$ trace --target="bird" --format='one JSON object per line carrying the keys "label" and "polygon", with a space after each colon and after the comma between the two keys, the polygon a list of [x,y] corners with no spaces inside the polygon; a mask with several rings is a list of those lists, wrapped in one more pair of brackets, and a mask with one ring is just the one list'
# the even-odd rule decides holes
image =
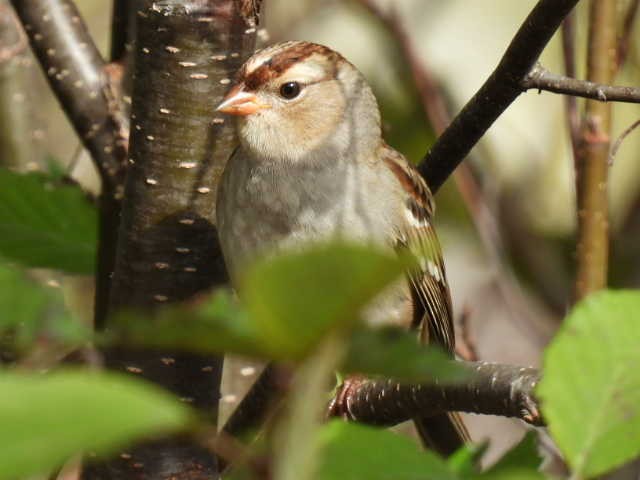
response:
{"label": "bird", "polygon": [[[422,341],[440,346],[453,356],[455,343],[451,299],[440,246],[433,224],[435,209],[433,197],[423,178],[404,156],[389,146],[382,137],[380,112],[376,99],[363,74],[340,54],[326,46],[304,41],[290,41],[276,44],[256,52],[241,66],[230,89],[216,111],[235,116],[239,144],[227,162],[220,181],[216,202],[216,222],[223,256],[233,285],[250,263],[266,256],[295,249],[306,244],[339,238],[379,247],[394,252],[407,249],[421,259],[393,289],[374,301],[363,314],[369,325],[394,325],[418,330]],[[424,446],[446,456],[453,453],[470,437],[457,413],[444,413],[414,420]]]}

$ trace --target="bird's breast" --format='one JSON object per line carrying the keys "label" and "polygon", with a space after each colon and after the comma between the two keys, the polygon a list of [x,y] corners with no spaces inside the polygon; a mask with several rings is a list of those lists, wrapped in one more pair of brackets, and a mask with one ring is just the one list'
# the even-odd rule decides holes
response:
{"label": "bird's breast", "polygon": [[218,208],[220,236],[225,258],[231,270],[241,268],[263,256],[317,242],[338,238],[364,243],[372,243],[387,248],[391,248],[390,202],[381,201],[381,192],[371,191],[371,186],[377,183],[365,177],[371,176],[360,167],[335,165],[331,168],[306,168],[298,167],[280,168],[246,161],[233,163],[223,176]]}

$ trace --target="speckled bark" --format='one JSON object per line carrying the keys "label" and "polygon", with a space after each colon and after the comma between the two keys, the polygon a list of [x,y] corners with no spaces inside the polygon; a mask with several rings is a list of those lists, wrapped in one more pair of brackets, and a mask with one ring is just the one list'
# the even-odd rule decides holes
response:
{"label": "speckled bark", "polygon": [[[215,198],[218,181],[235,142],[232,126],[213,110],[227,90],[233,74],[254,48],[257,18],[253,2],[226,0],[175,0],[159,1],[141,0],[137,4],[131,135],[128,172],[122,213],[116,265],[111,292],[110,311],[131,307],[152,310],[160,305],[186,299],[227,279],[218,245],[215,224]],[[106,352],[107,365],[112,368],[131,372],[165,386],[185,401],[213,416],[218,402],[221,359],[170,352],[129,351],[120,349]],[[208,479],[217,477],[215,460],[209,453],[184,440],[168,439],[126,450],[110,462],[86,468],[85,479]]]}
{"label": "speckled bark", "polygon": [[343,417],[355,421],[376,425],[394,425],[416,417],[433,415],[446,411],[457,411],[519,418],[534,425],[543,425],[537,401],[534,396],[534,390],[540,376],[536,369],[481,362],[469,362],[470,379],[457,385],[444,385],[437,383],[419,385],[402,384],[392,380],[375,380],[354,378],[348,381],[338,394],[330,409],[330,415]]}

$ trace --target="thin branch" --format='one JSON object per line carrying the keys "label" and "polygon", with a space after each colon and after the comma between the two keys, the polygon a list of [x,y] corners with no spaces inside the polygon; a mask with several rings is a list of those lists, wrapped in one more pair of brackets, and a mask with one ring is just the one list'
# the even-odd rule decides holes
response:
{"label": "thin branch", "polygon": [[549,71],[538,63],[521,82],[521,85],[524,90],[535,89],[592,99],[603,102],[609,102],[613,101],[631,103],[640,103],[640,88],[620,86],[615,86],[577,79],[562,75],[555,74]]}
{"label": "thin branch", "polygon": [[[607,185],[611,122],[611,104],[588,100],[586,104],[586,113],[581,132],[581,147],[576,165],[576,181],[578,222],[577,267],[575,289],[575,299],[580,299],[592,292],[605,287],[607,283],[609,232]],[[587,68],[587,76],[589,80],[603,84],[611,83],[616,66],[616,0],[592,0],[590,9]]]}
{"label": "thin branch", "polygon": [[410,385],[399,383],[393,380],[374,380],[353,378],[345,383],[328,410],[330,416],[338,416],[354,421],[375,425],[390,426],[418,417],[430,416],[447,411],[456,411],[518,418],[533,425],[540,426],[544,424],[534,392],[540,377],[537,369],[481,362],[468,362],[470,378],[459,384],[443,384],[437,381],[428,384]]}
{"label": "thin branch", "polygon": [[640,126],[640,119],[634,122],[622,132],[613,144],[610,151],[609,155],[608,162],[610,166],[612,165],[619,149],[626,138],[631,132]]}
{"label": "thin branch", "polygon": [[456,342],[456,354],[465,361],[478,361],[479,357],[475,343],[472,336],[469,320],[471,316],[471,310],[467,305],[463,310],[458,323],[460,335]]}
{"label": "thin branch", "polygon": [[633,0],[629,6],[625,16],[621,34],[618,39],[616,61],[618,70],[624,64],[628,56],[629,51],[636,18],[638,11],[640,8],[640,0]]}
{"label": "thin branch", "polygon": [[[575,31],[576,15],[574,10],[564,20],[561,31],[562,35],[563,56],[565,67],[565,72],[568,77],[576,78],[575,41]],[[580,130],[580,120],[578,112],[577,98],[573,96],[569,95],[565,97],[565,106],[567,113],[567,119],[574,163],[577,162]]]}
{"label": "thin branch", "polygon": [[563,20],[579,0],[540,0],[522,24],[495,70],[480,89],[457,116],[427,154],[420,165],[420,170],[434,193],[436,192],[493,123],[519,95],[522,91],[520,84],[535,64],[543,50]]}
{"label": "thin branch", "polygon": [[116,186],[123,184],[128,126],[125,119],[118,110],[119,103],[113,99],[108,77],[104,72],[105,64],[89,34],[72,0],[12,0],[13,6],[27,34],[32,49],[45,73],[51,87],[81,140],[92,156],[108,192],[115,192]]}

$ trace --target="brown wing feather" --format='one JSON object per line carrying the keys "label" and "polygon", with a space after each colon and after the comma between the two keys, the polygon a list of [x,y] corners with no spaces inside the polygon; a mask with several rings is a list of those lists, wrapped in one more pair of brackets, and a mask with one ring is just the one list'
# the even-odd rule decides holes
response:
{"label": "brown wing feather", "polygon": [[[421,329],[421,338],[426,343],[433,342],[443,347],[453,356],[455,344],[451,299],[447,282],[441,248],[432,221],[434,213],[434,205],[432,195],[422,177],[406,160],[403,156],[384,144],[382,157],[393,172],[406,193],[407,220],[397,232],[397,245],[401,248],[408,248],[419,259],[418,266],[409,272],[409,282],[413,303],[413,326]],[[414,420],[419,435],[425,445],[443,455],[451,455],[469,439],[469,435],[459,415],[455,411],[426,418],[418,418]]]}
{"label": "brown wing feather", "polygon": [[432,196],[426,184],[420,175],[406,160],[400,153],[385,145],[383,153],[384,160],[394,173],[406,193],[407,220],[398,231],[398,245],[402,248],[407,248],[421,260],[418,267],[409,272],[409,281],[414,302],[413,318],[415,327],[421,326],[423,338],[427,341],[437,343],[452,353],[455,345],[451,302],[440,245],[432,222],[434,207]]}

